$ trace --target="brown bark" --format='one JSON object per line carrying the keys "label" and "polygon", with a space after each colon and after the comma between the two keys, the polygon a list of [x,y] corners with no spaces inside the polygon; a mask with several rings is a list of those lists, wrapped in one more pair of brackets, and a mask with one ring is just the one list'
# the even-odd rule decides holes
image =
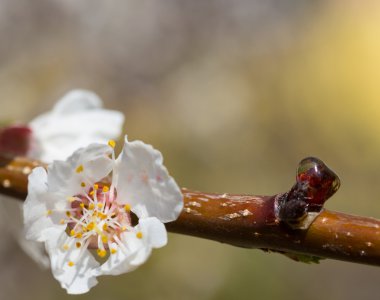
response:
{"label": "brown bark", "polygon": [[[380,265],[380,221],[375,219],[355,216],[327,210],[323,210],[306,230],[293,229],[286,224],[279,221],[274,212],[275,196],[261,196],[218,194],[195,192],[183,189],[184,201],[184,210],[176,221],[166,224],[167,229],[171,232],[209,239],[237,246],[249,248],[259,248],[282,252],[289,252],[353,262],[374,265]],[[27,176],[33,168],[41,164],[35,161],[31,161],[23,158],[12,160],[0,159],[0,194],[9,195],[21,200],[25,199],[27,192]]]}

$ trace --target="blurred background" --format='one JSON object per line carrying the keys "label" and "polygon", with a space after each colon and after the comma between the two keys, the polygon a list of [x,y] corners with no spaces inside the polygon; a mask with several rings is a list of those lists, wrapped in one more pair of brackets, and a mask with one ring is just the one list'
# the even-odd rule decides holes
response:
{"label": "blurred background", "polygon": [[[168,168],[179,185],[193,189],[214,192],[244,193],[269,195],[285,191],[294,183],[296,166],[303,157],[311,155],[320,157],[341,176],[342,188],[326,205],[330,209],[380,218],[380,4],[367,1],[264,1],[254,0],[216,1],[191,1],[169,0],[165,1],[37,0],[2,0],[0,6],[0,122],[27,122],[39,114],[50,109],[61,96],[74,87],[91,89],[102,97],[107,108],[121,110],[126,114],[125,131],[131,139],[141,139],[162,151]],[[117,277],[101,277],[99,284],[86,295],[70,297],[76,299],[327,299],[378,299],[380,268],[327,260],[316,266],[297,263],[279,255],[238,248],[201,239],[171,234],[168,246],[154,252],[149,261],[135,272]],[[0,243],[0,299],[69,299],[48,271],[43,270],[20,250],[3,219]]]}

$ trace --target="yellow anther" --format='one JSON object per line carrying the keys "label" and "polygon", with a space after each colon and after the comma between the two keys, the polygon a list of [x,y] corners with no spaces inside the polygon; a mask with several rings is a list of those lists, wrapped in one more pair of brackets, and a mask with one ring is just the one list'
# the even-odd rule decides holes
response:
{"label": "yellow anther", "polygon": [[96,190],[100,187],[99,186],[98,184],[94,184],[93,188]]}
{"label": "yellow anther", "polygon": [[89,206],[89,210],[93,210],[95,206],[94,203],[90,203]]}
{"label": "yellow anther", "polygon": [[52,210],[47,210],[46,213],[47,217],[48,216],[52,214]]}
{"label": "yellow anther", "polygon": [[67,218],[68,217],[72,216],[70,215],[72,214],[68,211],[66,211]]}
{"label": "yellow anther", "polygon": [[113,148],[115,148],[116,144],[117,143],[113,140],[109,140],[108,145]]}
{"label": "yellow anther", "polygon": [[81,182],[81,187],[85,187],[87,185],[83,182]]}
{"label": "yellow anther", "polygon": [[102,228],[105,232],[108,228],[108,225],[106,224],[104,224]]}
{"label": "yellow anther", "polygon": [[82,234],[83,233],[79,232],[75,234],[75,238],[82,238]]}
{"label": "yellow anther", "polygon": [[61,219],[60,222],[61,225],[65,224],[65,220],[63,219]]}
{"label": "yellow anther", "polygon": [[85,207],[84,203],[80,203],[80,207],[83,209]]}
{"label": "yellow anther", "polygon": [[68,265],[69,267],[73,267],[74,266],[74,262],[70,261],[69,260]]}
{"label": "yellow anther", "polygon": [[97,252],[98,256],[102,258],[106,256],[107,255],[107,251],[105,250],[98,249]]}
{"label": "yellow anther", "polygon": [[95,193],[95,191],[93,190],[88,194],[91,196],[93,196]]}
{"label": "yellow anther", "polygon": [[107,243],[108,241],[108,237],[106,235],[102,235],[101,239],[103,243]]}
{"label": "yellow anther", "polygon": [[111,248],[110,252],[112,253],[110,254],[114,254],[118,251],[116,249],[112,248]]}
{"label": "yellow anther", "polygon": [[105,193],[109,191],[109,187],[105,185],[104,187],[103,185],[102,191]]}
{"label": "yellow anther", "polygon": [[71,231],[70,229],[70,236],[74,236],[76,234],[73,228]]}
{"label": "yellow anther", "polygon": [[107,218],[107,214],[106,214],[99,212],[99,217],[103,220]]}
{"label": "yellow anther", "polygon": [[141,231],[140,231],[136,233],[136,237],[140,239],[144,236],[143,235]]}
{"label": "yellow anther", "polygon": [[127,227],[126,226],[122,226],[121,229],[122,231],[126,231],[127,229]]}
{"label": "yellow anther", "polygon": [[95,225],[95,223],[94,222],[90,222],[87,226],[87,228],[86,226],[87,230],[91,231],[92,230],[94,229]]}
{"label": "yellow anther", "polygon": [[76,242],[76,247],[79,248],[81,247],[81,243],[80,242]]}
{"label": "yellow anther", "polygon": [[80,173],[83,172],[84,168],[83,165],[81,165],[76,168],[76,173]]}
{"label": "yellow anther", "polygon": [[69,249],[69,245],[68,244],[64,244],[63,247],[63,249],[67,251]]}
{"label": "yellow anther", "polygon": [[126,212],[130,212],[131,208],[132,207],[128,204],[125,204],[124,209]]}

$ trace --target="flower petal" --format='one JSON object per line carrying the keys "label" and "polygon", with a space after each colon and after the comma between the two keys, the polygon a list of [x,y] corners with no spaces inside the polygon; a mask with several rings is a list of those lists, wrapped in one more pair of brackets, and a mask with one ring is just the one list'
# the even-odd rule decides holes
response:
{"label": "flower petal", "polygon": [[3,226],[6,225],[6,229],[18,242],[21,248],[43,268],[45,269],[48,268],[50,263],[43,243],[29,240],[26,240],[25,236],[25,232],[23,224],[23,208],[24,202],[18,201],[14,201],[13,197],[2,195],[0,197],[0,217],[2,220],[0,221]]}
{"label": "flower petal", "polygon": [[53,109],[53,113],[60,114],[68,114],[75,113],[92,109],[101,108],[102,106],[102,100],[94,93],[90,91],[82,89],[77,89],[70,91],[61,98],[56,104]]}
{"label": "flower petal", "polygon": [[156,217],[163,222],[169,222],[175,220],[180,213],[183,207],[183,198],[180,190],[173,178],[169,175],[167,170],[163,164],[163,159],[161,153],[150,145],[145,144],[140,141],[129,142],[125,136],[125,143],[123,151],[117,160],[116,172],[118,177],[117,187],[119,203],[130,204],[134,213],[140,218],[144,218],[152,216]]}
{"label": "flower petal", "polygon": [[154,218],[151,218],[141,219],[135,229],[142,232],[143,236],[142,239],[149,245],[153,248],[160,248],[166,245],[167,243],[167,232],[165,227],[163,223],[158,219],[153,217]]}
{"label": "flower petal", "polygon": [[36,118],[30,124],[36,140],[37,148],[31,155],[46,162],[50,162],[57,159],[65,159],[76,150],[92,143],[105,143],[110,139],[116,139],[121,133],[121,128],[124,121],[124,116],[120,112],[102,109],[102,103],[100,98],[94,93],[84,90],[74,90],[65,95],[56,105],[52,111]]}
{"label": "flower petal", "polygon": [[[66,161],[56,161],[48,167],[49,174],[48,181],[49,191],[53,193],[60,193],[64,197],[76,195],[83,190],[82,182],[87,185],[91,185],[107,176],[111,172],[113,165],[113,160],[109,157],[113,150],[110,146],[99,144],[92,144],[87,147],[78,150]],[[77,168],[81,168],[80,172]]]}
{"label": "flower petal", "polygon": [[46,241],[49,230],[55,229],[64,230],[65,225],[59,224],[59,220],[64,216],[63,212],[55,211],[60,205],[52,195],[48,193],[47,180],[47,174],[44,168],[38,167],[33,170],[29,177],[28,191],[28,195],[24,203],[24,221],[26,229],[26,238],[39,241]]}
{"label": "flower petal", "polygon": [[117,275],[132,271],[147,260],[151,252],[152,248],[156,248],[163,247],[167,242],[167,233],[164,225],[156,218],[148,218],[144,219],[141,219],[138,225],[129,231],[125,232],[121,235],[121,243],[112,243],[110,248],[118,251],[111,255],[105,263],[98,268],[97,274],[102,275]]}
{"label": "flower petal", "polygon": [[80,294],[88,292],[91,288],[97,284],[96,275],[95,277],[94,269],[100,265],[91,254],[89,251],[73,246],[67,251],[62,248],[62,246],[68,238],[67,234],[63,232],[64,233],[54,232],[46,242],[46,248],[51,260],[51,267],[54,277],[60,282],[62,287],[66,289],[69,294]]}
{"label": "flower petal", "polygon": [[[132,265],[139,265],[145,262],[149,256],[152,248],[159,248],[165,246],[167,243],[167,234],[166,229],[163,223],[156,218],[147,218],[139,220],[139,224],[134,228],[135,230],[131,236],[131,232],[128,232],[129,237],[126,237],[128,243],[133,245],[138,244],[138,242],[142,243],[145,246],[138,249],[138,253],[130,263]],[[139,238],[137,237],[139,232],[143,235]]]}

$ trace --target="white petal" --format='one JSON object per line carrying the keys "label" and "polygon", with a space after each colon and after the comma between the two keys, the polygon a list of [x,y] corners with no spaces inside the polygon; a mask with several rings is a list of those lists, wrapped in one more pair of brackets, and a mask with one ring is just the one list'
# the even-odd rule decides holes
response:
{"label": "white petal", "polygon": [[48,268],[50,263],[47,255],[45,250],[44,243],[26,240],[25,235],[23,224],[23,202],[17,201],[10,197],[1,195],[0,198],[0,217],[3,221],[3,225],[6,224],[7,229],[18,242],[21,248],[43,268]]}
{"label": "white petal", "polygon": [[156,217],[163,222],[169,222],[175,220],[180,213],[183,207],[183,199],[181,191],[172,177],[170,177],[167,170],[163,164],[163,159],[161,153],[150,145],[145,144],[140,141],[128,142],[126,137],[123,151],[117,160],[117,167],[116,171],[118,178],[117,187],[119,203],[127,203],[131,204],[132,210],[139,218],[144,218],[152,216]]}
{"label": "white petal", "polygon": [[[128,244],[120,246],[115,243],[111,243],[110,246],[118,252],[110,255],[106,262],[103,263],[96,271],[96,275],[118,275],[132,271],[138,267],[137,265],[131,265],[130,261],[132,261],[136,257],[138,253],[138,249],[132,249]],[[141,246],[137,248],[139,248],[143,246],[140,242]]]}
{"label": "white petal", "polygon": [[143,237],[144,241],[146,239],[147,243],[153,248],[160,248],[166,245],[167,243],[167,234],[166,229],[163,223],[159,220],[155,217],[151,218],[141,219],[138,226],[135,228],[143,233]]}
{"label": "white petal", "polygon": [[[64,230],[64,225],[59,224],[59,220],[64,217],[64,212],[55,212],[56,208],[61,206],[59,202],[52,194],[48,193],[47,180],[47,175],[45,169],[41,167],[38,167],[33,170],[29,177],[28,190],[28,195],[24,203],[24,222],[26,230],[26,238],[39,241],[44,241],[47,239],[50,230],[55,229]],[[55,213],[48,214],[49,211],[53,211]]]}
{"label": "white petal", "polygon": [[[84,190],[80,183],[84,182],[88,186],[104,178],[111,172],[113,165],[113,161],[109,158],[113,150],[110,146],[99,144],[92,144],[87,147],[78,150],[66,161],[56,161],[48,167],[49,176],[48,179],[49,192],[54,193],[61,194],[63,198],[75,195]],[[83,171],[77,173],[77,168],[83,165]]]}
{"label": "white petal", "polygon": [[[51,267],[54,277],[60,282],[62,287],[66,289],[69,294],[80,294],[88,292],[91,288],[97,284],[96,277],[94,271],[99,265],[99,264],[87,249],[81,252],[81,248],[76,248],[74,244],[69,250],[65,251],[62,247],[69,236],[64,232],[60,234],[58,232],[46,242],[46,249],[49,254],[51,261]],[[74,262],[74,266],[69,266],[69,262]]]}
{"label": "white petal", "polygon": [[77,89],[69,92],[60,99],[53,108],[53,112],[59,114],[67,114],[74,113],[91,109],[100,108],[102,107],[102,100],[94,93],[90,91],[82,89]]}
{"label": "white petal", "polygon": [[49,259],[45,250],[44,244],[43,242],[39,242],[28,240],[24,238],[20,237],[18,240],[19,244],[23,251],[27,254],[41,267],[45,269],[49,267],[50,263]]}
{"label": "white petal", "polygon": [[[139,220],[139,224],[134,228],[135,230],[134,235],[128,237],[128,243],[133,245],[141,242],[144,246],[139,248],[138,253],[130,263],[132,265],[140,265],[146,261],[150,254],[152,248],[159,248],[165,246],[167,243],[167,234],[166,229],[163,223],[156,218],[146,218]],[[142,234],[142,238],[137,238],[136,233],[140,231]]]}
{"label": "white petal", "polygon": [[36,140],[36,145],[37,149],[32,154],[37,158],[46,162],[50,162],[57,159],[65,159],[77,149],[88,145],[92,143],[105,143],[110,139],[116,139],[121,133],[121,128],[124,121],[124,116],[120,112],[102,109],[102,103],[100,98],[91,92],[83,90],[74,90],[63,97],[56,105],[52,111],[36,118],[30,124]]}
{"label": "white petal", "polygon": [[[153,248],[158,248],[167,244],[167,235],[165,227],[157,218],[147,218],[145,219],[141,219],[138,225],[130,231],[122,233],[120,238],[122,243],[120,244],[112,243],[111,248],[117,249],[116,254],[111,254],[107,261],[97,269],[97,274],[106,275],[117,275],[132,271],[147,260]],[[142,238],[137,237],[138,232],[142,232]]]}

